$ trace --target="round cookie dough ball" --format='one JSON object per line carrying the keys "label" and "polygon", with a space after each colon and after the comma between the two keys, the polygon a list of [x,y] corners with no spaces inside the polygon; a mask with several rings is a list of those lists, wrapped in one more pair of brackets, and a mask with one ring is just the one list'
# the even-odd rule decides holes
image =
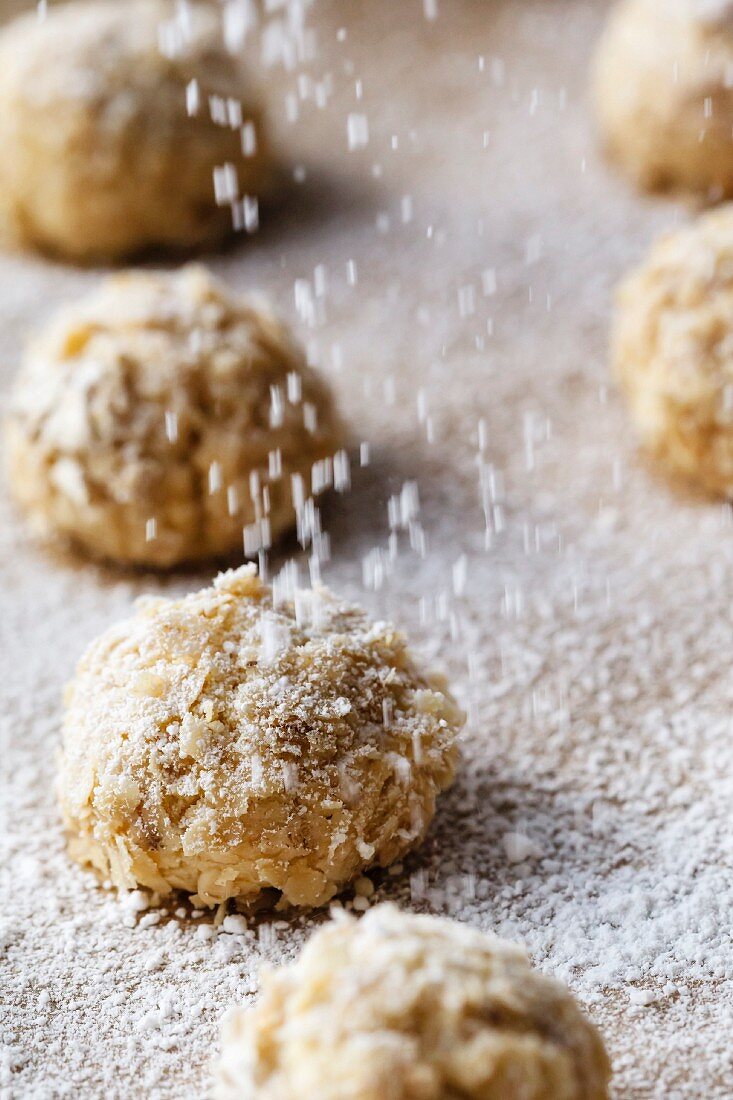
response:
{"label": "round cookie dough ball", "polygon": [[614,8],[599,45],[595,62],[594,89],[597,114],[609,152],[643,188],[655,189],[682,189],[717,198],[733,193],[733,8],[729,0],[622,0]]}
{"label": "round cookie dough ball", "polygon": [[186,561],[241,552],[244,528],[249,553],[268,544],[291,526],[309,500],[315,463],[317,489],[333,475],[330,457],[341,447],[342,431],[328,387],[308,365],[289,334],[261,302],[233,296],[203,268],[191,265],[174,274],[131,273],[113,276],[78,306],[66,308],[30,348],[17,378],[6,423],[6,440],[11,488],[38,532],[60,534],[96,557],[163,568]]}
{"label": "round cookie dough ball", "polygon": [[225,1018],[215,1097],[219,1100],[292,1100],[317,1096],[321,1100],[474,1100],[600,1100],[608,1096],[609,1063],[600,1037],[563,985],[533,970],[524,952],[513,944],[476,932],[457,922],[403,913],[390,904],[371,909],[358,923],[350,917],[338,919],[315,934],[294,964],[264,974],[256,1007],[231,1010]]}
{"label": "round cookie dough ball", "polygon": [[403,637],[390,624],[370,622],[364,613],[322,589],[273,592],[259,580],[252,565],[220,575],[212,586],[180,600],[154,599],[143,602],[132,619],[108,631],[87,650],[67,691],[59,793],[72,856],[121,888],[147,887],[164,895],[177,888],[194,894],[194,904],[213,906],[233,897],[249,903],[268,890],[280,891],[282,904],[320,906],[370,865],[389,865],[421,841],[434,813],[437,794],[452,782],[456,755],[455,738],[464,718],[441,681],[424,674],[410,655]]}
{"label": "round cookie dough ball", "polygon": [[0,213],[12,237],[77,261],[120,258],[154,247],[189,248],[223,238],[244,213],[230,202],[217,205],[213,173],[227,164],[229,179],[236,173],[240,198],[258,196],[267,190],[271,164],[259,107],[238,59],[226,51],[216,5],[187,5],[185,14],[165,0],[96,0],[52,6],[41,21],[35,11],[12,22],[0,35]]}
{"label": "round cookie dough ball", "polygon": [[613,368],[645,447],[673,472],[695,482],[714,495],[733,497],[733,205],[716,210],[686,227],[662,237],[653,247],[645,263],[625,279],[617,293],[617,309],[612,341]]}

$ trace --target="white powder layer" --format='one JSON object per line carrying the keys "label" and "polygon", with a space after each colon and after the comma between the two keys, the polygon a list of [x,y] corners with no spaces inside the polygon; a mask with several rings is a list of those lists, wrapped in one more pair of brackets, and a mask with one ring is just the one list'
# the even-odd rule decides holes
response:
{"label": "white powder layer", "polygon": [[[670,204],[641,203],[596,159],[586,117],[584,61],[606,5],[573,0],[519,0],[499,6],[456,1],[437,7],[437,19],[396,4],[373,21],[364,5],[318,5],[317,58],[300,97],[297,70],[285,71],[281,93],[296,97],[297,122],[282,108],[281,131],[301,172],[292,205],[243,248],[216,259],[216,271],[238,288],[265,286],[301,325],[356,431],[351,491],[322,514],[332,557],[321,569],[328,585],[406,627],[445,668],[471,715],[458,784],[444,799],[426,846],[409,863],[358,887],[357,910],[386,898],[524,941],[536,963],[566,981],[605,1033],[620,1097],[729,1097],[733,1092],[733,970],[730,929],[733,883],[729,578],[733,570],[733,522],[727,508],[678,496],[638,459],[621,404],[607,389],[606,332],[611,285],[658,231],[680,216]],[[210,579],[205,573],[171,578],[125,577],[32,548],[3,494],[0,515],[0,629],[7,660],[0,689],[9,852],[3,880],[2,1022],[4,1098],[205,1096],[220,1016],[229,1004],[251,1000],[260,961],[292,957],[319,918],[282,916],[248,925],[231,915],[219,926],[181,904],[154,911],[136,894],[123,905],[65,858],[53,790],[62,686],[83,647],[145,592],[184,592]],[[0,337],[5,387],[29,321],[92,283],[95,275],[3,256]],[[367,116],[368,146],[348,151],[347,116]],[[269,563],[279,570],[292,546]]]}

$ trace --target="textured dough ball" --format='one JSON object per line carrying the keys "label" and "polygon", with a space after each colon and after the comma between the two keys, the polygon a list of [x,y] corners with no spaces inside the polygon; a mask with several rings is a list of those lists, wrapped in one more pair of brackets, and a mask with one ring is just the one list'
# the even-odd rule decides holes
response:
{"label": "textured dough ball", "polygon": [[608,150],[640,186],[652,189],[674,188],[707,194],[714,198],[733,193],[733,2],[724,0],[621,0],[613,11],[598,48],[594,75],[596,110]]}
{"label": "textured dough ball", "polygon": [[733,497],[733,206],[714,211],[687,227],[662,237],[653,247],[645,263],[625,279],[618,292],[612,352],[614,370],[645,446],[674,472],[694,481],[713,494]]}
{"label": "textured dough ball", "polygon": [[226,51],[215,6],[186,5],[187,17],[175,17],[176,6],[163,0],[102,1],[51,6],[42,22],[34,11],[16,20],[0,33],[0,211],[11,233],[25,242],[76,260],[114,259],[156,246],[188,248],[219,239],[232,229],[235,213],[230,205],[216,206],[213,171],[229,163],[238,176],[240,196],[257,196],[267,190],[271,166],[260,109],[238,59]]}
{"label": "textured dough ball", "polygon": [[442,682],[419,671],[402,636],[389,624],[370,622],[363,612],[321,589],[274,593],[260,581],[251,565],[220,575],[213,585],[181,600],[155,599],[143,602],[134,618],[108,631],[87,650],[67,691],[60,787],[61,801],[72,857],[95,868],[119,888],[147,887],[162,894],[177,888],[195,894],[194,903],[212,906],[233,897],[250,902],[268,888],[281,892],[285,904],[319,906],[370,865],[389,865],[421,841],[434,813],[436,796],[452,782],[461,714]]}
{"label": "textured dough ball", "polygon": [[260,301],[236,298],[202,268],[192,265],[173,275],[135,273],[113,276],[77,307],[67,307],[30,348],[16,381],[5,428],[11,488],[38,532],[64,535],[93,555],[122,562],[161,566],[241,551],[244,527],[250,553],[292,527],[314,491],[332,478],[331,456],[341,447],[342,431],[329,389],[307,363],[287,331]]}
{"label": "textured dough ball", "polygon": [[403,913],[389,904],[372,909],[358,922],[340,918],[315,934],[294,964],[264,973],[258,1002],[253,1009],[235,1008],[224,1018],[222,1055],[217,1074],[216,1100],[297,1100],[305,1096],[323,1100],[556,1100],[600,1100],[608,1096],[609,1063],[600,1038],[564,986],[532,969],[523,951],[511,943],[473,931],[459,922]]}

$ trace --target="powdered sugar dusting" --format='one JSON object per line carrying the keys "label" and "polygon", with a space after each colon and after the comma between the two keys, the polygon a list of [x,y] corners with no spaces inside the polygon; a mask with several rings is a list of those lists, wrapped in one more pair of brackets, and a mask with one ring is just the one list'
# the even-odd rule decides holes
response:
{"label": "powdered sugar dusting", "polygon": [[[323,512],[332,554],[321,566],[326,584],[420,637],[431,663],[442,662],[471,717],[462,768],[419,855],[374,878],[375,895],[358,894],[358,909],[387,898],[521,940],[539,966],[560,976],[588,1008],[610,1047],[619,1096],[728,1098],[733,1091],[730,914],[733,910],[729,581],[733,570],[730,510],[678,496],[638,460],[624,411],[607,385],[606,332],[611,286],[657,232],[684,215],[669,204],[641,203],[594,158],[586,114],[584,63],[605,8],[575,0],[519,0],[496,6],[455,1],[413,31],[400,24],[400,4],[374,21],[364,5],[319,7],[319,66],[301,100],[290,72],[301,123],[280,122],[306,196],[251,249],[216,258],[217,272],[239,287],[266,286],[292,317],[295,280],[307,279],[312,291],[311,356],[325,367],[362,446],[349,493]],[[88,640],[128,613],[137,594],[180,594],[210,581],[211,574],[170,578],[125,577],[41,553],[1,498],[2,637],[12,665],[2,682],[3,766],[11,831],[0,959],[10,1011],[3,1019],[8,1054],[2,1083],[12,1100],[70,1094],[197,1098],[206,1094],[220,1017],[230,1004],[251,1001],[260,960],[291,958],[320,919],[284,915],[233,926],[175,901],[156,911],[140,895],[124,907],[69,862],[63,850],[53,791],[61,689]],[[35,312],[93,285],[94,275],[3,256],[2,341],[3,386]],[[346,150],[346,117],[352,111],[370,117],[367,149]],[[292,545],[268,562],[282,599],[292,598],[295,570],[283,568]],[[315,182],[331,142],[344,151],[326,186]],[[409,482],[419,489],[405,517],[387,508]],[[326,267],[328,294],[315,296],[317,266]],[[401,200],[412,196],[412,218],[401,221]],[[300,556],[299,584],[309,576],[308,555]]]}

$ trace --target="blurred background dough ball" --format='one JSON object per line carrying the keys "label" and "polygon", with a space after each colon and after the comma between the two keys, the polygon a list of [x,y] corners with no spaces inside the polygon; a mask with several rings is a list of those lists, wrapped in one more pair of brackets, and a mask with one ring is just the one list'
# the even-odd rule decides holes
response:
{"label": "blurred background dough ball", "polygon": [[[11,234],[30,244],[75,260],[116,259],[156,246],[187,248],[217,240],[233,228],[232,205],[216,206],[213,172],[228,163],[237,175],[240,195],[256,196],[266,190],[271,168],[260,109],[239,62],[225,48],[216,4],[176,6],[164,0],[91,0],[50,7],[42,21],[34,10],[0,31],[0,210]],[[214,121],[210,96],[220,108]]]}
{"label": "blurred background dough ball", "polygon": [[154,599],[143,602],[132,619],[111,629],[88,648],[67,691],[59,793],[72,856],[122,889],[143,886],[163,894],[177,888],[191,893],[195,904],[214,906],[232,897],[250,903],[266,890],[279,891],[285,904],[319,906],[370,865],[388,865],[421,841],[434,813],[436,795],[452,781],[456,756],[455,738],[464,718],[441,681],[420,671],[400,634],[389,624],[370,622],[364,613],[322,589],[274,593],[258,579],[253,565],[220,575],[212,586],[178,600]]}
{"label": "blurred background dough ball", "polygon": [[254,552],[294,526],[297,508],[310,498],[314,463],[324,462],[323,479],[328,480],[332,456],[342,445],[341,426],[328,385],[310,368],[288,332],[261,301],[234,296],[202,267],[189,265],[175,274],[133,273],[111,276],[88,298],[63,310],[29,348],[15,383],[6,424],[6,443],[11,489],[38,532],[62,535],[96,557],[160,567],[242,551],[244,528]]}
{"label": "blurred background dough ball", "polygon": [[614,370],[644,445],[672,471],[697,483],[712,494],[733,497],[733,206],[725,206],[662,238],[653,247],[646,261],[626,278],[618,291],[612,353]]}
{"label": "blurred background dough ball", "polygon": [[451,1097],[480,1100],[600,1100],[608,1096],[609,1063],[600,1037],[563,985],[533,970],[521,948],[453,921],[404,913],[389,904],[371,909],[359,922],[344,916],[313,935],[295,964],[264,973],[256,1007],[233,1009],[225,1017],[215,1096],[220,1100],[288,1100],[317,1096],[323,1100],[441,1100]]}
{"label": "blurred background dough ball", "polygon": [[621,0],[613,10],[597,51],[594,80],[597,115],[609,152],[642,187],[653,189],[682,189],[717,198],[733,193],[733,3],[729,0]]}

